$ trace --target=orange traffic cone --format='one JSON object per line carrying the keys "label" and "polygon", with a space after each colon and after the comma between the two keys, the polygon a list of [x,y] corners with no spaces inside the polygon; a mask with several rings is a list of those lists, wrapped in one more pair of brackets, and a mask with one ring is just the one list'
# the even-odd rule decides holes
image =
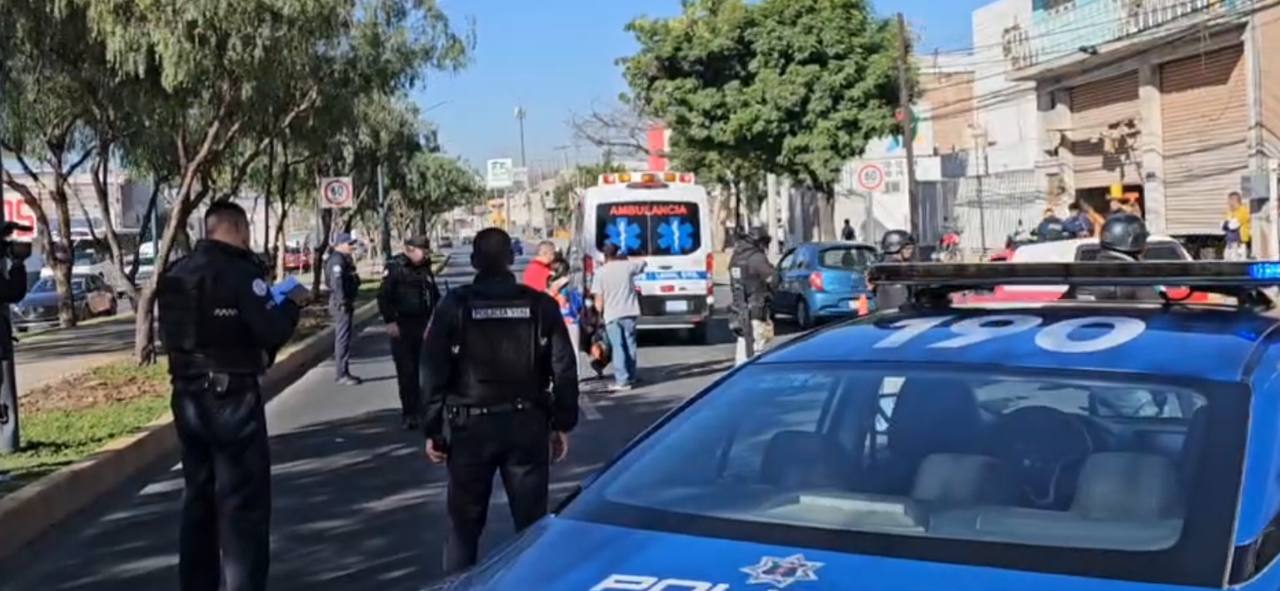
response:
{"label": "orange traffic cone", "polygon": [[867,296],[865,294],[861,294],[857,302],[857,312],[858,316],[865,316],[869,314],[869,304]]}

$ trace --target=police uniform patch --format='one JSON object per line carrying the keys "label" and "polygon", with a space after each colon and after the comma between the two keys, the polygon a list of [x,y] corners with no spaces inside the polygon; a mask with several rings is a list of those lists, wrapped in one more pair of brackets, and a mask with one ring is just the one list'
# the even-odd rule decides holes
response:
{"label": "police uniform patch", "polygon": [[254,293],[260,297],[265,297],[268,293],[269,289],[265,281],[261,279],[255,279],[252,284],[252,288]]}
{"label": "police uniform patch", "polygon": [[342,268],[340,265],[336,265],[332,267],[332,271],[335,273],[340,273],[342,272]]}
{"label": "police uniform patch", "polygon": [[471,319],[476,320],[518,319],[530,319],[532,315],[530,306],[517,306],[515,307],[502,307],[474,308],[471,312]]}

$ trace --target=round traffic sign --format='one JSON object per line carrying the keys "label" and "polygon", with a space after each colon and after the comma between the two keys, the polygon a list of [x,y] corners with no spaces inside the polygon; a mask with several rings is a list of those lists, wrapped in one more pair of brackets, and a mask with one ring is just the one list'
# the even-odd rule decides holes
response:
{"label": "round traffic sign", "polygon": [[860,168],[857,174],[857,180],[858,184],[863,190],[870,191],[875,191],[883,187],[885,180],[885,173],[882,167],[877,164],[867,164]]}
{"label": "round traffic sign", "polygon": [[350,187],[344,179],[329,179],[322,187],[322,197],[328,204],[335,207],[339,207],[347,205],[350,201],[352,197]]}

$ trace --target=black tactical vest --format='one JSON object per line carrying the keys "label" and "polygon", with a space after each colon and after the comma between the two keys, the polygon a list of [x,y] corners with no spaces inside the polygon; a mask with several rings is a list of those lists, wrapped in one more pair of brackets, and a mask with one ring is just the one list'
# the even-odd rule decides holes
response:
{"label": "black tactical vest", "polygon": [[509,403],[518,399],[532,402],[540,400],[545,394],[547,383],[542,369],[546,347],[540,329],[541,324],[537,293],[522,289],[508,297],[491,297],[466,287],[459,289],[458,350],[457,357],[459,369],[457,386],[460,406],[482,406]]}
{"label": "black tactical vest", "polygon": [[171,267],[160,279],[158,298],[159,325],[164,346],[169,351],[171,375],[196,375],[211,372],[246,374],[260,374],[268,365],[268,354],[251,341],[249,329],[239,315],[237,290],[244,279],[240,277],[232,278],[227,266],[238,262],[218,259],[213,255],[198,251]]}
{"label": "black tactical vest", "polygon": [[390,294],[391,302],[398,316],[405,318],[428,319],[436,305],[434,288],[435,280],[429,260],[420,265],[412,265],[406,258],[398,261],[391,271],[396,274],[395,290]]}

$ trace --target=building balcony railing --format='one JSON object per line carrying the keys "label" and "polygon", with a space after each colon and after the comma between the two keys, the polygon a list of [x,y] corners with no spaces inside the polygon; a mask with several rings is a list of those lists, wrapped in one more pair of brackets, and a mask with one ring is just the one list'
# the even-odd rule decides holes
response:
{"label": "building balcony railing", "polygon": [[1131,40],[1149,40],[1173,36],[1193,28],[1236,22],[1251,13],[1256,4],[1266,0],[1032,0],[1034,9],[1030,27],[1016,24],[1006,29],[1003,36],[1003,53],[1013,70],[1022,70],[1053,63],[1084,59],[1101,51],[1109,44]]}

